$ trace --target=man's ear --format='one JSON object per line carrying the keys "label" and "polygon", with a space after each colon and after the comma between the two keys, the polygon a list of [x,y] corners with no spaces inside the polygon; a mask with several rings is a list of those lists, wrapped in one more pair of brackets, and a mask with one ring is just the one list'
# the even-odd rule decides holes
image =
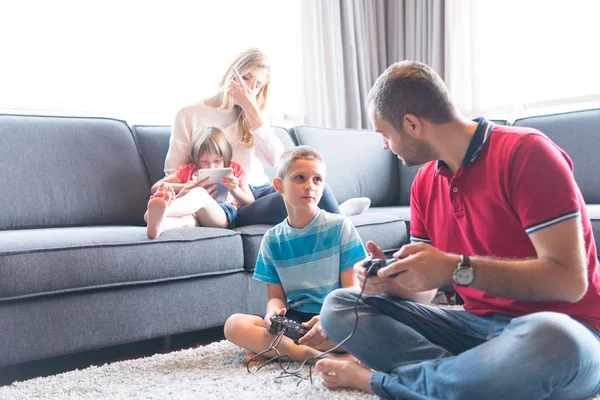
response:
{"label": "man's ear", "polygon": [[282,181],[280,178],[276,177],[274,177],[272,182],[275,189],[278,193],[283,194],[283,190]]}
{"label": "man's ear", "polygon": [[405,114],[403,120],[403,130],[413,137],[417,137],[421,134],[423,126],[422,122],[420,118],[413,114]]}

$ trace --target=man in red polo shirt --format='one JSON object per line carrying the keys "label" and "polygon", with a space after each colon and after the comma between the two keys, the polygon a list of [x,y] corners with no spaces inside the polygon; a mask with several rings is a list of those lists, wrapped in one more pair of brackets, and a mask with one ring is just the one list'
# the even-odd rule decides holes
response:
{"label": "man in red polo shirt", "polygon": [[[362,262],[355,266],[361,285],[366,281],[363,299],[357,304],[359,289],[340,289],[328,295],[321,313],[322,328],[337,343],[353,332],[356,310],[359,316],[357,330],[343,346],[364,364],[335,360],[320,360],[316,366],[327,388],[355,388],[387,398],[506,399],[586,398],[600,392],[600,270],[591,225],[580,190],[575,182],[570,157],[542,133],[534,129],[495,125],[483,118],[471,121],[459,113],[440,77],[428,66],[413,61],[394,64],[378,78],[366,101],[375,128],[383,137],[383,145],[409,166],[423,164],[413,183],[411,198],[411,244],[403,246],[394,256],[398,260],[366,280]],[[430,301],[437,289],[452,283],[465,302],[464,310],[441,309],[420,303]],[[383,258],[385,254],[371,241],[367,245],[372,257]]]}

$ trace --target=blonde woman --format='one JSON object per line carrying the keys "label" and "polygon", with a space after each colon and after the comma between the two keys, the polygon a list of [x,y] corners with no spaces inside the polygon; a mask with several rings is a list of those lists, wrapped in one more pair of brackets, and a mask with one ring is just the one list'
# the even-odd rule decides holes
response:
{"label": "blonde woman", "polygon": [[[222,129],[233,148],[233,161],[241,166],[246,172],[251,191],[256,201],[239,209],[235,226],[242,226],[256,224],[276,224],[284,220],[287,214],[283,200],[280,194],[276,192],[264,171],[264,166],[274,167],[285,148],[265,118],[264,113],[268,98],[271,73],[270,62],[264,53],[257,49],[251,48],[237,55],[222,78],[219,91],[199,104],[186,107],[178,112],[173,125],[170,140],[170,144],[165,163],[165,174],[169,175],[181,164],[190,163],[189,159],[192,133],[203,126],[214,126]],[[326,187],[319,208],[332,213],[340,213],[340,209],[334,196],[330,189]],[[346,208],[357,208],[350,202]],[[349,213],[358,213],[353,210]]]}

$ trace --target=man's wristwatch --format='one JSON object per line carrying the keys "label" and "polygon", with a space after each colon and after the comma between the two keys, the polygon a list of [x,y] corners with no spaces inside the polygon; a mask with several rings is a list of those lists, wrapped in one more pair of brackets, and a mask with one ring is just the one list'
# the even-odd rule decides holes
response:
{"label": "man's wristwatch", "polygon": [[460,255],[460,261],[458,265],[453,274],[453,279],[455,284],[461,286],[470,286],[474,280],[474,274],[473,269],[471,265],[469,257],[464,255]]}

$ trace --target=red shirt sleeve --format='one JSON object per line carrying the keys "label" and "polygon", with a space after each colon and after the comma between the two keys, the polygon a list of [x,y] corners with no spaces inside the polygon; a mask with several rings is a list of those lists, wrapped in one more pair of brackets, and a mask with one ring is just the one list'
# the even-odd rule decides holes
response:
{"label": "red shirt sleeve", "polygon": [[190,164],[184,164],[179,166],[174,173],[181,181],[182,183],[186,183],[192,180],[193,175],[196,171],[198,169],[196,165],[192,163]]}
{"label": "red shirt sleeve", "polygon": [[246,184],[247,179],[246,174],[242,167],[238,164],[234,162],[231,162],[229,166],[230,167],[232,168],[233,175],[239,179],[240,181],[240,187]]}
{"label": "red shirt sleeve", "polygon": [[541,134],[533,133],[523,136],[519,141],[512,156],[507,178],[507,185],[510,189],[509,197],[512,206],[521,221],[522,226],[528,234],[563,221],[580,215],[579,190],[573,175],[573,165],[567,154],[545,136]]}

